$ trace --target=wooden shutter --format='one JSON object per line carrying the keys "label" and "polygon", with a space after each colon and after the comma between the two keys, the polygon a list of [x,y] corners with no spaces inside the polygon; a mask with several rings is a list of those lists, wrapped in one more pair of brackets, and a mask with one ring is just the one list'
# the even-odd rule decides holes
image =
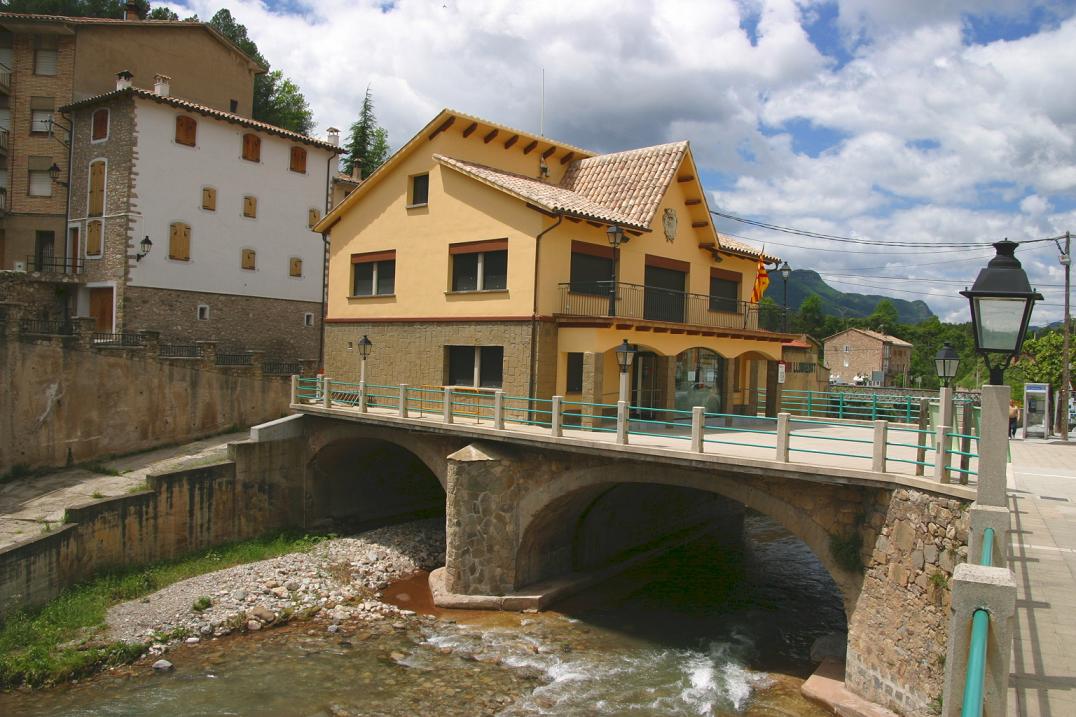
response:
{"label": "wooden shutter", "polygon": [[189,261],[190,255],[190,226],[183,223],[177,223],[170,224],[169,251],[169,258],[174,260],[183,261]]}
{"label": "wooden shutter", "polygon": [[255,219],[257,211],[257,199],[252,196],[245,196],[243,206],[243,216]]}
{"label": "wooden shutter", "polygon": [[302,259],[297,257],[290,258],[289,275],[293,277],[302,277]]}
{"label": "wooden shutter", "polygon": [[202,208],[211,211],[215,211],[216,207],[216,189],[212,187],[203,187],[202,194]]}
{"label": "wooden shutter", "polygon": [[90,165],[88,208],[88,216],[102,216],[104,207],[105,175],[105,161],[94,161]]}
{"label": "wooden shutter", "polygon": [[260,161],[260,148],[261,140],[257,135],[250,133],[243,135],[242,158],[245,160],[256,162]]}
{"label": "wooden shutter", "polygon": [[108,135],[109,115],[109,110],[104,108],[94,111],[92,118],[92,140],[102,140],[106,139]]}
{"label": "wooden shutter", "polygon": [[102,222],[98,221],[91,221],[87,223],[86,244],[86,252],[87,256],[98,256],[102,254]]}
{"label": "wooden shutter", "polygon": [[242,261],[241,265],[243,269],[254,270],[256,257],[255,251],[251,249],[242,249]]}
{"label": "wooden shutter", "polygon": [[305,149],[300,147],[292,147],[290,155],[290,171],[301,173],[306,173],[306,166],[307,154]]}
{"label": "wooden shutter", "polygon": [[175,143],[189,146],[196,146],[196,131],[197,123],[193,118],[182,115],[176,116],[176,122]]}
{"label": "wooden shutter", "polygon": [[308,210],[308,225],[311,229],[317,224],[320,219],[320,211],[316,208],[312,208]]}

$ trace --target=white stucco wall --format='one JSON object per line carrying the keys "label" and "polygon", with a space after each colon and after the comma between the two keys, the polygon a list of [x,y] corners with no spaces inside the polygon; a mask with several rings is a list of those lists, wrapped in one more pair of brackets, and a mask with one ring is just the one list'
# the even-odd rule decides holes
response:
{"label": "white stucco wall", "polygon": [[[175,143],[175,118],[180,110],[145,100],[136,101],[137,150],[135,187],[137,211],[142,215],[135,223],[134,244],[147,234],[154,244],[150,254],[131,267],[130,285],[310,301],[321,300],[323,243],[320,235],[308,229],[308,210],[315,207],[325,215],[328,151],[307,145],[307,170],[304,175],[289,170],[291,140],[197,114],[190,114],[198,122],[195,148]],[[191,226],[190,261],[176,261],[168,258],[170,224],[180,221]],[[261,162],[255,163],[241,159],[243,134],[254,131],[261,139]],[[216,211],[202,210],[202,188],[207,185],[217,189]],[[242,216],[243,198],[247,195],[257,197],[257,217],[252,219]],[[256,251],[256,270],[241,269],[241,251],[247,247]],[[289,277],[289,258],[299,257],[303,259],[302,278]]]}

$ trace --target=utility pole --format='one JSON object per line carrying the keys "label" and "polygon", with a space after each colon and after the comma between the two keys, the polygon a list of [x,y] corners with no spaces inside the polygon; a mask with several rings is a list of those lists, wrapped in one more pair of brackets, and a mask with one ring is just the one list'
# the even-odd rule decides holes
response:
{"label": "utility pole", "polygon": [[1071,232],[1065,231],[1065,247],[1061,252],[1060,263],[1064,266],[1065,278],[1064,317],[1062,361],[1062,385],[1059,394],[1059,402],[1061,411],[1060,432],[1062,441],[1068,442],[1069,436],[1069,398],[1071,381],[1070,360],[1070,335],[1071,331],[1070,298],[1071,239]]}

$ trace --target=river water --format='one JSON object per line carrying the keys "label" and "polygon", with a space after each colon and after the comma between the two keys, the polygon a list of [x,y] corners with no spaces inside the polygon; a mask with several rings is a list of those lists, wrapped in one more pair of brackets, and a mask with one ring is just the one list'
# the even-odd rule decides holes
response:
{"label": "river water", "polygon": [[614,580],[541,614],[450,612],[433,609],[423,574],[387,589],[386,600],[431,617],[392,624],[389,620],[330,635],[321,624],[306,623],[179,648],[169,653],[175,672],[154,675],[146,663],[123,668],[90,680],[41,692],[0,695],[0,714],[35,716],[237,715],[318,717],[416,715],[528,717],[534,715],[676,715],[821,717],[828,713],[800,697],[799,685],[811,670],[809,648],[817,637],[846,628],[838,590],[807,547],[764,517],[748,516],[744,551],[732,551],[704,537]]}

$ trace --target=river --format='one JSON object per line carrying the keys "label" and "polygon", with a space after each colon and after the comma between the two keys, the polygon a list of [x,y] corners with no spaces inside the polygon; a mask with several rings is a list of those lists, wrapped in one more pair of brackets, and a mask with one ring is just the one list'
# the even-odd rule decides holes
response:
{"label": "river", "polygon": [[744,551],[731,551],[706,538],[673,551],[602,586],[539,614],[452,612],[433,609],[423,574],[386,589],[386,600],[428,616],[425,620],[367,625],[356,631],[329,634],[306,623],[181,647],[168,654],[177,670],[153,675],[147,663],[121,668],[96,678],[43,691],[0,695],[0,714],[26,716],[242,715],[316,717],[414,715],[529,717],[533,715],[675,715],[823,717],[827,712],[801,698],[798,686],[810,672],[809,648],[817,637],[846,628],[837,588],[805,545],[762,516],[748,516]]}

